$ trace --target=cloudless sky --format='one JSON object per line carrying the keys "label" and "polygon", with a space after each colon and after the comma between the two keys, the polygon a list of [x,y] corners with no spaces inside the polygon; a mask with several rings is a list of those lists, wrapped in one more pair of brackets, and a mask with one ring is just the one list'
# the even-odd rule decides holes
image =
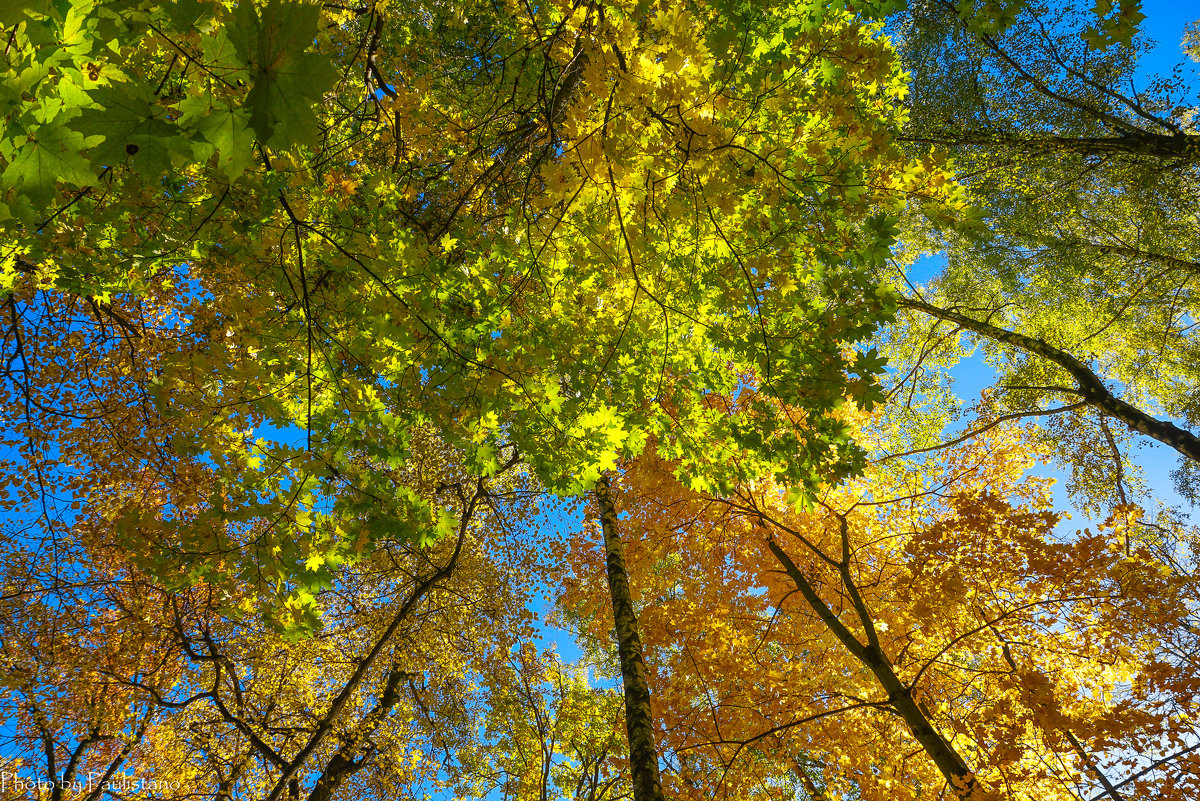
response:
{"label": "cloudless sky", "polygon": [[[1140,27],[1141,35],[1155,41],[1155,45],[1140,55],[1138,72],[1141,82],[1135,88],[1139,91],[1145,90],[1156,77],[1170,75],[1173,70],[1182,66],[1184,77],[1195,87],[1200,87],[1200,65],[1186,58],[1181,47],[1185,27],[1200,18],[1200,4],[1189,0],[1142,0],[1142,12],[1147,16]],[[1155,496],[1167,504],[1186,511],[1193,507],[1175,492],[1170,473],[1179,466],[1179,455],[1172,449],[1142,435],[1134,435],[1133,447],[1124,453],[1142,468],[1147,485]],[[974,354],[951,371],[955,379],[955,393],[968,404],[978,399],[981,391],[993,383],[994,373],[984,361],[980,352]],[[1043,467],[1036,472],[1041,475],[1052,475],[1058,479],[1055,489],[1055,507],[1060,510],[1073,510],[1074,518],[1063,526],[1071,530],[1093,524],[1086,517],[1076,511],[1065,490],[1066,475],[1064,471]],[[928,256],[918,261],[910,272],[910,279],[923,284],[936,276],[945,262],[940,256]]]}
{"label": "cloudless sky", "polygon": [[[1143,34],[1156,41],[1157,45],[1142,56],[1139,72],[1144,82],[1138,89],[1147,88],[1153,76],[1169,74],[1183,60],[1180,45],[1185,26],[1200,16],[1200,4],[1192,0],[1142,0],[1142,11],[1147,16],[1141,27]],[[1138,435],[1135,440],[1140,444],[1131,455],[1143,468],[1154,493],[1166,502],[1186,507],[1186,503],[1174,493],[1168,474],[1179,464],[1174,451]],[[976,400],[981,389],[992,384],[993,373],[977,354],[952,371],[957,381],[956,391],[967,403]],[[555,643],[560,653],[568,659],[576,658],[581,654],[569,634],[546,625],[543,630],[548,641]],[[926,282],[940,269],[939,260],[934,257],[921,261],[913,271],[913,280]],[[1042,469],[1042,473],[1056,473],[1060,478],[1056,501],[1059,508],[1066,508],[1068,502],[1062,487],[1063,473]],[[574,521],[561,510],[547,513],[559,526],[572,527]],[[1195,86],[1200,86],[1200,65],[1188,61],[1185,74],[1189,76]],[[1077,514],[1070,527],[1081,527],[1089,523]],[[537,610],[545,616],[551,610],[547,602]],[[0,717],[0,735],[6,734],[7,723]],[[1075,0],[1090,7],[1092,0]]]}
{"label": "cloudless sky", "polygon": [[[1140,63],[1142,75],[1166,73],[1173,69],[1182,58],[1181,43],[1185,27],[1200,18],[1200,4],[1192,0],[1142,0],[1142,12],[1147,16],[1140,27],[1143,34],[1155,40],[1158,44],[1152,51],[1143,54]],[[1200,65],[1190,62],[1193,78]]]}

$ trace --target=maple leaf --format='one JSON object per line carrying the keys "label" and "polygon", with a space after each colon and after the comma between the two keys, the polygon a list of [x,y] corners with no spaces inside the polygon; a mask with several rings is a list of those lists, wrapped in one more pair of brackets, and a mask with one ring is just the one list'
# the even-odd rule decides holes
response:
{"label": "maple leaf", "polygon": [[316,35],[320,8],[314,5],[285,3],[281,0],[269,0],[259,13],[253,3],[240,3],[235,10],[237,25],[230,28],[230,39],[240,60],[250,68],[252,83],[244,104],[249,111],[249,124],[260,141],[281,148],[294,144],[312,144],[321,127],[313,108],[339,77],[339,72],[326,56],[307,52]]}

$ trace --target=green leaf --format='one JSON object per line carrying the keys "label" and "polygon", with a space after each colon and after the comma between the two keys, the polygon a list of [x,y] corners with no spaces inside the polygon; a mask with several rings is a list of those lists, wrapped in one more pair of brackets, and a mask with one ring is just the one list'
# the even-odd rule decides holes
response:
{"label": "green leaf", "polygon": [[172,168],[172,162],[185,154],[186,145],[180,137],[177,127],[167,121],[166,112],[149,87],[121,84],[94,90],[91,97],[98,107],[85,110],[73,124],[76,129],[94,138],[103,137],[90,151],[92,168],[98,170],[127,162],[143,178],[156,178]]}
{"label": "green leaf", "polygon": [[320,129],[313,107],[336,81],[340,74],[327,56],[305,53],[316,37],[320,10],[317,6],[284,4],[278,0],[271,0],[259,16],[249,3],[241,4],[235,12],[235,24],[229,27],[229,38],[239,55],[253,70],[253,84],[244,104],[250,113],[249,123],[260,142],[283,148],[293,144],[311,144]]}
{"label": "green leaf", "polygon": [[192,128],[219,152],[218,166],[231,181],[242,174],[253,158],[254,133],[249,126],[249,114],[244,108],[236,108],[229,102],[219,101],[214,105],[210,97],[204,96],[196,98],[189,98],[178,104],[183,115],[180,120],[181,126]]}
{"label": "green leaf", "polygon": [[12,28],[26,20],[26,16],[41,15],[47,14],[50,6],[49,0],[5,0],[0,3],[0,26],[7,28]]}
{"label": "green leaf", "polygon": [[44,209],[53,201],[57,183],[61,182],[82,187],[94,185],[96,179],[87,160],[79,152],[100,141],[95,137],[86,137],[81,133],[55,121],[38,127],[30,133],[28,141],[16,149],[9,160],[9,164],[0,177],[5,186],[15,188],[19,195],[24,195],[36,211]]}
{"label": "green leaf", "polygon": [[197,20],[212,13],[197,0],[173,0],[173,2],[166,4],[164,10],[176,30],[185,31],[195,27]]}

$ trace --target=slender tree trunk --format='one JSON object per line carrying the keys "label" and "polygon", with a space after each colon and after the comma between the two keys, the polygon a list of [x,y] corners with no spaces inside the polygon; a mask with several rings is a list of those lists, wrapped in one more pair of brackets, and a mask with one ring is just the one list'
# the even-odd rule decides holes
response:
{"label": "slender tree trunk", "polygon": [[934,317],[953,322],[976,333],[1047,359],[1067,371],[1076,380],[1078,396],[1102,412],[1124,423],[1132,429],[1162,442],[1193,461],[1200,462],[1200,439],[1189,431],[1166,421],[1159,420],[1116,397],[1093,371],[1072,355],[1041,340],[1001,328],[951,310],[940,308],[916,299],[900,298],[898,302],[899,307],[914,309]]}
{"label": "slender tree trunk", "polygon": [[973,799],[980,789],[967,763],[935,727],[919,704],[914,699],[910,688],[904,684],[896,674],[892,664],[880,646],[872,624],[857,600],[857,588],[853,592],[857,608],[867,632],[867,644],[862,643],[841,621],[819,595],[803,573],[789,556],[773,539],[768,539],[768,546],[807,603],[849,652],[871,671],[880,686],[888,695],[888,704],[903,719],[913,736],[961,799]]}
{"label": "slender tree trunk", "polygon": [[796,764],[795,774],[810,797],[812,801],[830,801],[829,797],[825,792],[818,788],[816,784],[808,772],[806,767],[800,764]]}
{"label": "slender tree trunk", "polygon": [[603,475],[594,491],[599,510],[605,546],[608,582],[612,601],[625,696],[626,718],[634,801],[663,801],[654,736],[649,689],[636,617],[633,606],[619,531],[617,514],[612,500],[610,479]]}
{"label": "slender tree trunk", "polygon": [[1200,159],[1200,135],[1188,133],[1166,134],[1147,132],[1133,132],[1114,136],[1080,137],[1045,135],[1025,135],[1004,131],[977,130],[956,132],[933,132],[921,135],[900,137],[904,140],[926,142],[951,146],[978,147],[995,151],[1013,151],[1029,154],[1071,153],[1086,156],[1130,155],[1164,159],[1180,159],[1190,161]]}
{"label": "slender tree trunk", "polygon": [[1091,250],[1099,256],[1112,255],[1122,256],[1127,258],[1146,261],[1193,274],[1200,274],[1200,262],[1192,260],[1123,245],[1108,244],[1082,239],[1064,239],[1048,237],[1039,240],[1049,247]]}

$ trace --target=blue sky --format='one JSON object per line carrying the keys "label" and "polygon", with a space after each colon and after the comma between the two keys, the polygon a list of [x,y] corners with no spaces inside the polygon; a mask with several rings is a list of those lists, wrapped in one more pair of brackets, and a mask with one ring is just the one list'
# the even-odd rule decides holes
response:
{"label": "blue sky", "polygon": [[[1200,15],[1200,6],[1187,0],[1143,0],[1142,8],[1147,17],[1141,30],[1159,44],[1142,58],[1141,73],[1148,85],[1151,75],[1166,73],[1178,65],[1182,57],[1179,46],[1185,26]],[[1167,503],[1187,508],[1187,504],[1174,493],[1169,473],[1178,466],[1178,458],[1172,450],[1139,436],[1131,455],[1143,468],[1148,482],[1157,496]],[[960,364],[953,372],[956,379],[956,391],[967,402],[978,399],[980,390],[992,383],[993,373],[977,354]],[[567,659],[579,658],[580,652],[571,637],[565,632],[546,626],[543,631],[548,640],[555,643],[560,654]],[[934,257],[920,265],[914,276],[916,280],[927,281],[939,265]],[[1056,498],[1057,508],[1071,508],[1065,493],[1062,471],[1044,471],[1059,476]],[[558,526],[571,526],[574,522],[561,510],[548,513],[548,517]],[[1076,514],[1068,527],[1075,528],[1090,524],[1082,515]],[[274,435],[286,439],[287,431],[269,431],[265,429],[258,434]],[[544,618],[551,608],[548,603],[538,609]],[[1193,64],[1190,68],[1194,77],[1200,66]],[[4,732],[4,722],[0,719],[0,733]],[[1091,0],[1077,0],[1089,5]]]}
{"label": "blue sky", "polygon": [[[1184,0],[1142,0],[1142,12],[1147,16],[1140,28],[1142,34],[1157,43],[1148,51],[1143,53],[1139,61],[1140,90],[1146,89],[1156,76],[1167,75],[1182,64],[1184,72],[1194,86],[1200,86],[1200,64],[1187,60],[1182,51],[1181,44],[1185,27],[1200,18],[1200,6]],[[1126,454],[1142,469],[1146,482],[1152,493],[1166,504],[1187,511],[1192,506],[1175,492],[1170,473],[1179,466],[1179,456],[1173,449],[1140,435],[1135,435],[1133,446]],[[978,400],[981,390],[993,384],[994,374],[978,351],[951,371],[955,379],[955,392],[965,402]],[[1074,518],[1064,525],[1070,529],[1081,528],[1091,523],[1072,503],[1065,490],[1066,474],[1061,470],[1042,468],[1038,474],[1055,476],[1058,480],[1055,489],[1055,508],[1072,512]],[[910,272],[910,279],[925,284],[939,272],[944,262],[940,257],[932,256],[920,259]]]}
{"label": "blue sky", "polygon": [[1147,16],[1141,27],[1143,33],[1159,43],[1153,50],[1143,55],[1140,63],[1142,74],[1168,72],[1175,67],[1181,57],[1180,45],[1185,26],[1200,18],[1200,6],[1189,0],[1142,0],[1142,12]]}

